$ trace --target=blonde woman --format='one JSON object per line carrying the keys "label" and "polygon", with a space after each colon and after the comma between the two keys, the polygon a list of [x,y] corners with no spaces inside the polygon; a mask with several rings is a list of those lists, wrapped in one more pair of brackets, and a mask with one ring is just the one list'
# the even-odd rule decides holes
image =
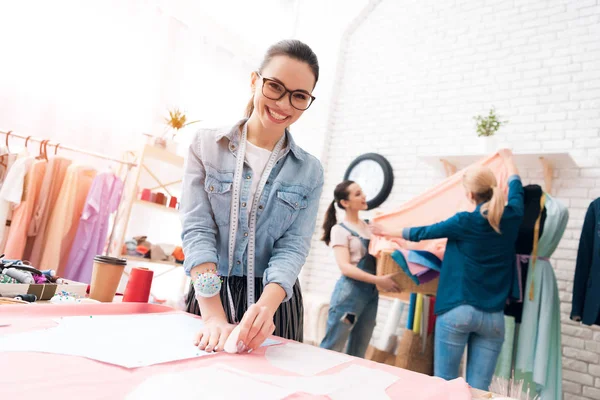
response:
{"label": "blonde woman", "polygon": [[434,375],[449,380],[459,377],[459,365],[465,346],[469,345],[467,365],[467,382],[473,387],[484,390],[488,389],[504,339],[504,308],[511,288],[515,257],[515,245],[524,210],[524,197],[522,185],[510,150],[501,150],[509,175],[509,191],[507,205],[492,171],[486,167],[472,168],[465,172],[463,182],[467,197],[477,206],[474,212],[460,212],[447,220],[430,226],[408,228],[386,231],[374,223],[371,228],[373,233],[382,236],[399,237],[411,241],[417,241],[440,238],[448,238],[434,311],[438,316],[435,327],[434,366]]}

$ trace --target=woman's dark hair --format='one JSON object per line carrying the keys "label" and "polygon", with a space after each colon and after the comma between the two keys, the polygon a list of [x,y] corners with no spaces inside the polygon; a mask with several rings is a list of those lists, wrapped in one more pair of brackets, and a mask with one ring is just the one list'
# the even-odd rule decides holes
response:
{"label": "woman's dark hair", "polygon": [[[260,74],[273,58],[279,56],[286,56],[305,63],[309,66],[315,78],[315,86],[319,77],[319,66],[317,56],[308,45],[298,40],[283,40],[273,45],[268,49],[258,70]],[[250,117],[254,109],[254,97],[252,97],[249,102],[246,108],[245,115],[248,119]]]}
{"label": "woman's dark hair", "polygon": [[341,203],[342,200],[348,200],[349,194],[350,194],[348,188],[356,182],[349,180],[345,180],[337,185],[334,191],[334,199],[327,209],[323,226],[324,233],[321,239],[323,241],[328,245],[329,245],[331,238],[331,228],[337,224],[336,211],[335,207],[336,203],[341,209],[345,209],[344,208]]}

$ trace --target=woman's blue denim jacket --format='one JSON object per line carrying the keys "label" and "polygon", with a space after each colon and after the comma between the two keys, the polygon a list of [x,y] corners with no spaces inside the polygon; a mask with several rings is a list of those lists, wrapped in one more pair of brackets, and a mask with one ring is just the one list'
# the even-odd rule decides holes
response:
{"label": "woman's blue denim jacket", "polygon": [[[270,175],[260,198],[256,224],[255,276],[262,276],[264,284],[277,283],[286,291],[286,301],[292,296],[292,289],[308,254],[311,240],[315,227],[318,208],[324,180],[322,167],[319,161],[296,145],[290,133],[286,129],[286,143]],[[216,263],[219,275],[228,276],[228,244],[232,190],[237,151],[239,147],[240,128],[246,120],[241,120],[233,128],[217,129],[202,129],[197,133],[190,146],[185,168],[180,212],[182,223],[182,236],[185,258],[184,267],[188,276],[193,267],[203,263]],[[247,207],[252,179],[260,179],[245,163],[240,193],[239,219],[232,276],[246,276],[247,248],[249,240],[249,215]]]}

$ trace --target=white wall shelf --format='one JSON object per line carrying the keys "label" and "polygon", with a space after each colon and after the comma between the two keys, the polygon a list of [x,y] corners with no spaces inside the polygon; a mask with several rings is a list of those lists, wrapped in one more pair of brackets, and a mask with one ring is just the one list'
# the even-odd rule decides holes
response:
{"label": "white wall shelf", "polygon": [[[542,168],[544,172],[545,186],[545,191],[550,194],[552,190],[553,169],[579,168],[575,161],[568,152],[543,153],[539,153],[515,153],[514,158],[515,162],[519,168]],[[443,171],[449,176],[487,156],[484,154],[438,154],[440,155],[419,156],[421,160]]]}

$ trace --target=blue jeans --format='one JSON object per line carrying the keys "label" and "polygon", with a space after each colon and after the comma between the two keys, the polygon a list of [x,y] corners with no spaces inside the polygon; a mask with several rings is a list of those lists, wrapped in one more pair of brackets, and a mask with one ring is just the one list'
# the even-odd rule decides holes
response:
{"label": "blue jeans", "polygon": [[461,305],[437,317],[435,332],[434,359],[434,375],[449,380],[457,378],[459,374],[459,366],[466,345],[468,344],[467,367],[467,383],[473,387],[482,390],[488,390],[504,340],[504,315],[503,311],[491,313],[479,310],[469,305]]}
{"label": "blue jeans", "polygon": [[332,350],[363,358],[369,344],[376,322],[379,295],[375,285],[361,282],[342,276],[337,282],[331,299],[325,336],[320,345],[321,348]]}

